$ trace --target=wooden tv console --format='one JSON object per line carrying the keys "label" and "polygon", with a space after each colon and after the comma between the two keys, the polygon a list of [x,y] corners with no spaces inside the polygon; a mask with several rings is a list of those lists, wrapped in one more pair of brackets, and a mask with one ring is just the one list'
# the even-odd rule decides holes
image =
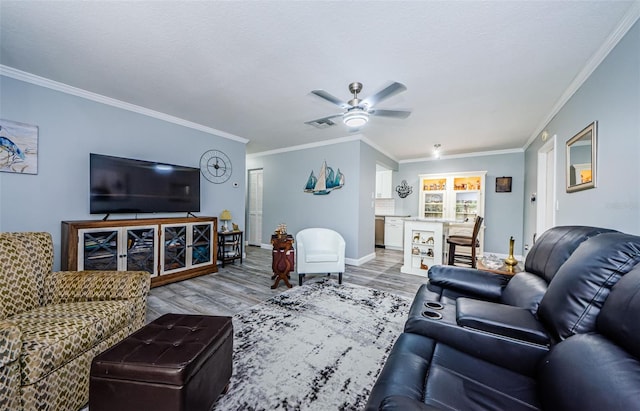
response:
{"label": "wooden tv console", "polygon": [[166,218],[111,220],[62,221],[62,257],[61,266],[63,270],[79,271],[88,270],[136,270],[148,271],[151,275],[151,286],[153,287],[202,275],[217,272],[217,217],[185,217],[183,218]]}

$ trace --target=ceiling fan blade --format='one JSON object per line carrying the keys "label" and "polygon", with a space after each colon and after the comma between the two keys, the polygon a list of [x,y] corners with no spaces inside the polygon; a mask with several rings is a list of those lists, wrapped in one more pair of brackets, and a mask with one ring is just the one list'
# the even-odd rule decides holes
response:
{"label": "ceiling fan blade", "polygon": [[377,109],[373,109],[375,110],[370,110],[369,113],[376,116],[383,117],[401,118],[403,119],[408,117],[411,113],[411,111],[401,110],[391,110]]}
{"label": "ceiling fan blade", "polygon": [[393,82],[393,83],[369,97],[363,100],[363,104],[369,107],[373,107],[378,103],[386,99],[407,89],[403,84],[397,82]]}
{"label": "ceiling fan blade", "polygon": [[339,117],[342,117],[343,115],[341,112],[340,114],[336,114],[313,120],[305,122],[305,124],[313,125],[313,123],[324,123],[328,120]]}
{"label": "ceiling fan blade", "polygon": [[327,92],[323,90],[312,90],[311,93],[332,103],[344,109],[347,109],[351,107],[349,104],[341,100]]}

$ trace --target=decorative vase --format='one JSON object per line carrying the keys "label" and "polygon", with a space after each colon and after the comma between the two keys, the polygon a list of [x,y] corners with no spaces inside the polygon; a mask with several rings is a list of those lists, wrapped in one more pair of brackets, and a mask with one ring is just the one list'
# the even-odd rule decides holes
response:
{"label": "decorative vase", "polygon": [[515,259],[514,254],[514,245],[515,241],[513,237],[510,237],[509,249],[509,253],[508,257],[504,260],[505,264],[509,266],[513,266],[517,265],[518,261]]}

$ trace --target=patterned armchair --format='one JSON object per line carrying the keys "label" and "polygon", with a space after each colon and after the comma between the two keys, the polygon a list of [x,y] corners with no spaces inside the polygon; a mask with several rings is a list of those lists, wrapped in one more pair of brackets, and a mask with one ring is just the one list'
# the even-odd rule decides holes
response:
{"label": "patterned armchair", "polygon": [[150,283],[149,272],[88,271],[82,272],[52,272],[53,256],[52,240],[49,233],[0,233],[0,410],[13,410],[63,411],[77,410],[88,402],[90,364],[94,356],[119,341],[144,324],[146,312],[146,301]]}

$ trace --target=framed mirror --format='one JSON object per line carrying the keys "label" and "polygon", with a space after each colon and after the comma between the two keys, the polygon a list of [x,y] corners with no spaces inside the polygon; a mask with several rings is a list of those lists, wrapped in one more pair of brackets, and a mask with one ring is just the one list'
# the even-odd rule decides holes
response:
{"label": "framed mirror", "polygon": [[596,177],[597,139],[597,121],[596,120],[566,142],[566,176],[567,186],[566,191],[570,193],[595,187]]}

